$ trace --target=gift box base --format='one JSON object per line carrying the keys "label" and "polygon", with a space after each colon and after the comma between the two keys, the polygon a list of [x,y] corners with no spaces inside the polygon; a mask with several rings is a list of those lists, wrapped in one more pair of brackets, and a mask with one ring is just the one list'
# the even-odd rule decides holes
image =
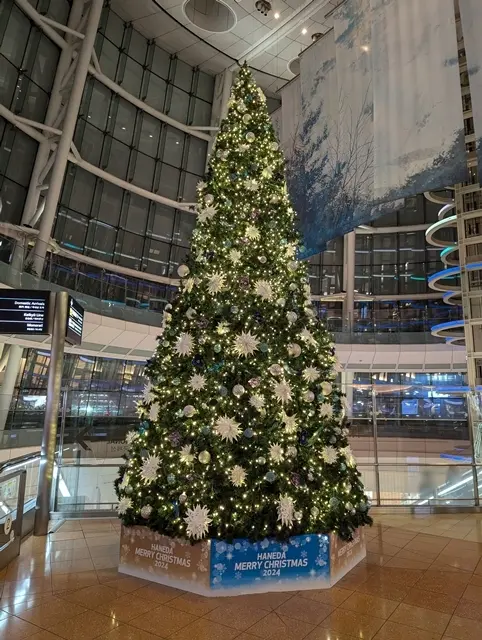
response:
{"label": "gift box base", "polygon": [[306,534],[290,538],[284,542],[268,539],[255,543],[242,539],[236,539],[230,543],[220,540],[206,540],[192,545],[189,541],[171,538],[154,532],[143,526],[128,527],[122,526],[119,572],[204,596],[231,596],[258,593],[331,588],[366,556],[366,551],[363,528],[356,531],[352,542],[345,542],[333,534]]}

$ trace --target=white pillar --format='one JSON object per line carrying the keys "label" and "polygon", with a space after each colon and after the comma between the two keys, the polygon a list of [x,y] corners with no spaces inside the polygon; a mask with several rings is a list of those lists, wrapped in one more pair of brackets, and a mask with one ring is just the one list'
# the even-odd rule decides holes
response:
{"label": "white pillar", "polygon": [[[222,73],[218,74],[215,79],[214,93],[210,124],[211,127],[219,127],[223,118],[227,115],[228,105],[233,78],[233,72],[226,68]],[[212,131],[212,138],[208,145],[208,150],[206,162],[206,170],[208,164],[212,148],[216,135],[217,131]]]}
{"label": "white pillar", "polygon": [[351,371],[343,371],[341,374],[341,381],[342,391],[346,396],[347,405],[346,412],[346,416],[349,421],[352,416],[353,398],[354,396],[353,391],[353,387],[354,373]]}
{"label": "white pillar", "polygon": [[8,360],[5,371],[2,385],[0,388],[0,432],[4,430],[11,404],[23,352],[23,348],[17,345],[10,345],[8,356]]}
{"label": "white pillar", "polygon": [[89,13],[85,34],[80,50],[70,95],[62,127],[62,134],[59,141],[53,166],[43,214],[40,223],[39,233],[33,251],[33,267],[37,273],[41,274],[49,242],[57,208],[70,150],[89,66],[91,58],[103,5],[102,0],[92,0]]}
{"label": "white pillar", "polygon": [[343,286],[345,293],[345,297],[343,303],[343,330],[347,332],[353,331],[354,317],[354,300],[355,278],[355,230],[344,236],[344,263]]}

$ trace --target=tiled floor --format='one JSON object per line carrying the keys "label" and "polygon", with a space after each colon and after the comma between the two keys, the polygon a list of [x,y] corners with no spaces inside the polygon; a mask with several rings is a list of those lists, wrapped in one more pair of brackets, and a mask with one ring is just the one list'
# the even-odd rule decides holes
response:
{"label": "tiled floor", "polygon": [[331,590],[268,594],[229,598],[204,598],[122,575],[117,573],[119,523],[114,520],[69,521],[47,539],[31,538],[23,544],[21,556],[0,574],[0,639],[11,640],[92,640],[156,640],[160,638],[178,640],[403,640],[475,640],[482,638],[482,515],[460,515],[433,516],[376,515],[376,525],[367,531],[368,551],[367,561],[358,566]]}

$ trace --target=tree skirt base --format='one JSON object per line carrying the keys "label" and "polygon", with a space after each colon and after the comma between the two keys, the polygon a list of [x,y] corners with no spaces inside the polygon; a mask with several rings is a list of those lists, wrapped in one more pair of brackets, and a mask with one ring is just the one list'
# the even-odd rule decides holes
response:
{"label": "tree skirt base", "polygon": [[356,531],[352,542],[344,542],[336,535],[307,534],[293,537],[284,542],[268,539],[255,543],[240,538],[230,543],[219,540],[206,540],[194,545],[185,540],[174,539],[154,532],[144,526],[122,527],[119,572],[204,596],[230,596],[257,593],[330,588],[359,563],[366,555],[364,533],[362,527]]}

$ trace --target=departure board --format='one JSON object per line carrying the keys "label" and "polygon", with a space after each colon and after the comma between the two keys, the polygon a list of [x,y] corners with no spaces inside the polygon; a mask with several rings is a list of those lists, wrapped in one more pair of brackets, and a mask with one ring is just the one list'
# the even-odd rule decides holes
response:
{"label": "departure board", "polygon": [[0,289],[0,334],[35,335],[44,335],[49,333],[49,317],[50,295],[49,291],[24,290],[8,289]]}

